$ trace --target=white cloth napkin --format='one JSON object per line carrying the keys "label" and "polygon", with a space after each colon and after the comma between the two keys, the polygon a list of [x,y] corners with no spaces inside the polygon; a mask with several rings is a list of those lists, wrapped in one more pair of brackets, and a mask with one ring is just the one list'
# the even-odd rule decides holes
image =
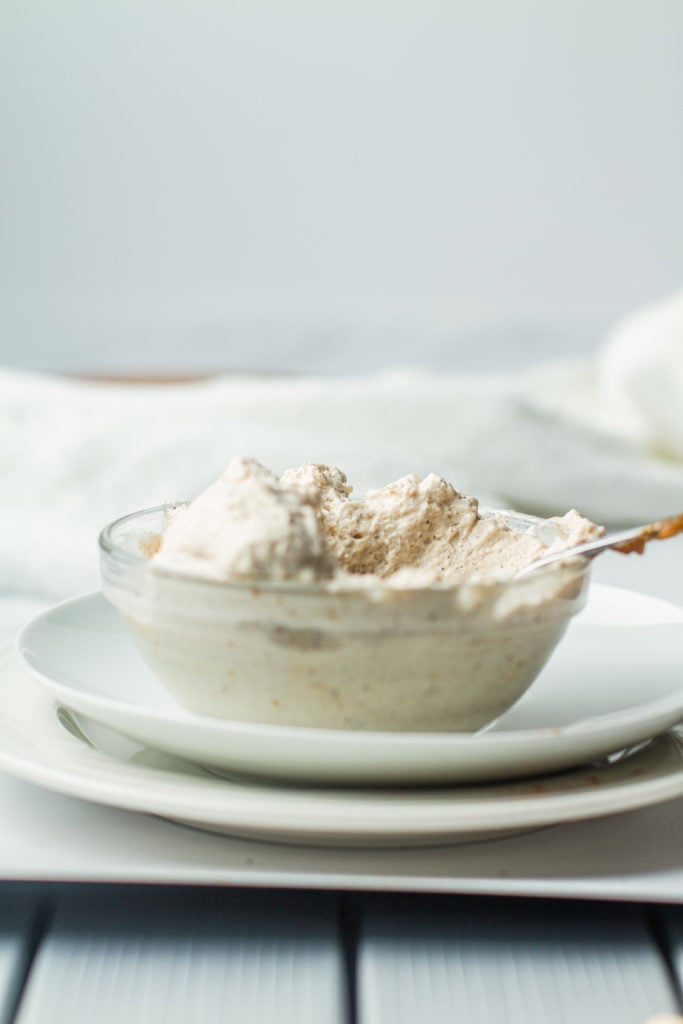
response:
{"label": "white cloth napkin", "polygon": [[363,378],[225,376],[198,383],[162,386],[102,384],[8,370],[0,371],[0,591],[60,598],[98,585],[97,533],[106,522],[128,511],[176,499],[189,498],[216,476],[235,452],[255,456],[276,471],[310,460],[341,466],[359,493],[409,472],[423,475],[433,470],[488,503],[497,502],[531,511],[561,513],[572,507],[605,524],[640,523],[683,509],[683,292],[662,305],[640,313],[617,327],[594,357],[560,361],[515,374],[444,375],[418,370],[397,370]]}

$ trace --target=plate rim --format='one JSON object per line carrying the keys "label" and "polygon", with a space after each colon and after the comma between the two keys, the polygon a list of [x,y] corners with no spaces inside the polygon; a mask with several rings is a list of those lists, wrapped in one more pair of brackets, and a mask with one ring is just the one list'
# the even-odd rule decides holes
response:
{"label": "plate rim", "polygon": [[[632,716],[633,708],[590,716],[565,726],[547,726],[491,732],[485,728],[474,733],[458,732],[401,732],[362,730],[349,730],[292,726],[213,718],[183,709],[181,705],[160,712],[109,696],[102,696],[79,690],[79,695],[94,705],[131,711],[137,716],[149,720],[196,725],[219,734],[227,730],[252,734],[267,733],[271,736],[333,738],[337,742],[370,744],[385,743],[412,745],[417,742],[441,743],[494,741],[497,746],[510,738],[528,740],[540,734],[577,733],[594,729],[595,724]],[[12,645],[19,662],[49,691],[57,693],[66,703],[68,695],[74,692],[73,688],[56,680],[30,661],[23,649],[28,634],[56,611],[86,603],[98,602],[107,605],[107,600],[101,590],[93,590],[56,603],[33,616],[19,631]],[[683,626],[683,606],[626,588],[594,583],[590,589],[602,593],[616,592],[631,595],[675,613],[677,621]],[[668,708],[673,702],[673,698],[668,696],[636,706]],[[681,707],[683,711],[683,682],[676,696],[680,693]]]}
{"label": "plate rim", "polygon": [[[558,742],[565,738],[578,741],[596,737],[617,726],[623,728],[639,724],[645,709],[649,718],[679,712],[683,721],[683,685],[674,693],[624,709],[589,716],[569,724],[489,731],[487,727],[476,733],[450,732],[420,732],[354,731],[215,719],[187,711],[181,707],[158,710],[111,696],[94,693],[60,682],[33,662],[27,649],[31,633],[41,628],[50,615],[63,609],[77,609],[79,605],[98,603],[106,607],[107,600],[99,589],[59,602],[33,616],[18,633],[13,644],[15,655],[23,666],[47,691],[69,707],[75,695],[80,705],[77,710],[107,724],[100,713],[125,714],[144,724],[178,727],[210,734],[213,738],[228,740],[236,738],[267,740],[274,745],[306,740],[310,745],[334,743],[336,747],[369,749],[388,748],[409,750],[427,743],[434,751],[448,753],[460,746],[492,751],[548,739]],[[625,588],[592,583],[591,590],[603,595],[615,592],[636,597],[668,611],[674,621],[683,625],[683,606]]]}
{"label": "plate rim", "polygon": [[[228,831],[233,835],[306,845],[357,845],[399,845],[403,839],[414,845],[449,839],[456,841],[475,832],[482,838],[514,830],[530,829],[630,811],[683,796],[683,736],[675,737],[679,752],[676,766],[653,776],[600,784],[600,767],[591,769],[590,787],[550,793],[537,791],[543,777],[507,784],[523,789],[521,795],[500,794],[485,801],[457,795],[462,786],[437,786],[413,791],[326,789],[303,791],[300,785],[270,787],[251,780],[231,781],[209,776],[198,777],[125,762],[71,737],[57,722],[52,702],[11,655],[0,661],[0,767],[17,777],[65,795],[116,808]],[[26,679],[33,688],[32,701],[41,707],[42,727],[25,721]],[[15,682],[13,696],[23,696],[8,714],[7,680],[14,672],[24,683]],[[38,760],[34,741],[47,735],[51,743],[37,745]],[[506,783],[496,783],[490,788],[505,789]],[[13,735],[15,750],[7,749]]]}

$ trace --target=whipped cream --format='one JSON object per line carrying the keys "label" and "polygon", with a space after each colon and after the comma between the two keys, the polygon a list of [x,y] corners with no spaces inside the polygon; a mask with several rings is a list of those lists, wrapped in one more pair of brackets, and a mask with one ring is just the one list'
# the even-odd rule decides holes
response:
{"label": "whipped cream", "polygon": [[157,565],[185,574],[218,581],[235,579],[316,581],[332,575],[335,568],[316,513],[315,500],[282,486],[274,474],[253,459],[238,457],[231,461],[222,475],[188,506],[177,510],[170,518],[155,558]]}
{"label": "whipped cream", "polygon": [[231,460],[223,475],[186,507],[180,509],[170,518],[154,558],[157,567],[205,579],[227,582],[233,580],[317,582],[332,581],[338,586],[357,586],[380,580],[393,587],[415,587],[443,581],[504,580],[541,555],[578,544],[598,535],[602,530],[574,510],[552,520],[555,539],[548,547],[532,525],[526,532],[511,527],[503,515],[482,513],[475,497],[459,493],[453,486],[433,473],[421,480],[411,474],[355,500],[345,475],[339,468],[310,463],[286,471],[279,479],[256,460],[239,456]]}
{"label": "whipped cream", "polygon": [[[546,572],[511,582],[515,570],[555,547],[565,548],[600,531],[575,511],[555,520],[533,520],[519,515],[481,511],[476,500],[435,475],[403,477],[356,500],[341,469],[309,463],[277,476],[253,459],[233,458],[220,478],[190,504],[173,510],[160,536],[148,537],[149,513],[141,513],[136,536],[142,558],[112,567],[104,560],[105,590],[129,624],[140,650],[171,694],[193,713],[236,720],[322,728],[399,731],[474,731],[499,716],[529,687],[585,599],[589,577],[584,559],[570,559]],[[137,528],[127,521],[125,544]]]}

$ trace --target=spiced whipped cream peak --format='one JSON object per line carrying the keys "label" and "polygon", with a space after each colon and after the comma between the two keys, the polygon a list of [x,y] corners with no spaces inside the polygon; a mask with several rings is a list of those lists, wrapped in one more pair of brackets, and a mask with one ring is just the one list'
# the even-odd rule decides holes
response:
{"label": "spiced whipped cream peak", "polygon": [[510,526],[504,516],[481,512],[477,499],[457,491],[450,483],[432,473],[422,479],[410,474],[355,499],[345,474],[338,468],[312,462],[286,471],[279,479],[255,459],[240,457],[233,458],[220,478],[168,522],[155,561],[160,567],[208,579],[225,581],[245,579],[300,582],[382,580],[391,585],[419,586],[441,581],[472,579],[497,580],[508,578],[518,569],[550,551],[560,550],[599,535],[602,530],[573,510],[551,521],[556,537],[549,547],[532,526],[525,532]]}
{"label": "spiced whipped cream peak", "polygon": [[274,474],[254,459],[239,456],[232,459],[221,476],[187,506],[179,509],[166,525],[155,561],[161,568],[218,581],[247,579],[260,580],[291,580],[311,582],[331,576],[335,568],[313,502],[310,498],[283,486]]}

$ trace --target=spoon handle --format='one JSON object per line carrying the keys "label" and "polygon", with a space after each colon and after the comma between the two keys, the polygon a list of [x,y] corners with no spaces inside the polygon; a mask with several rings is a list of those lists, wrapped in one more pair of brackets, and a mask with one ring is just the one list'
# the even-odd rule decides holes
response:
{"label": "spoon handle", "polygon": [[626,539],[621,543],[613,545],[615,549],[625,553],[635,552],[642,553],[647,542],[654,539],[660,540],[669,538],[683,531],[683,512],[655,523],[642,527],[638,535],[630,541]]}
{"label": "spoon handle", "polygon": [[625,554],[633,552],[642,553],[647,542],[651,540],[663,540],[683,532],[683,512],[674,516],[668,517],[658,522],[606,535],[573,547],[552,553],[536,560],[515,573],[514,579],[523,577],[540,568],[578,556],[594,557],[602,551],[608,549],[613,549]]}

